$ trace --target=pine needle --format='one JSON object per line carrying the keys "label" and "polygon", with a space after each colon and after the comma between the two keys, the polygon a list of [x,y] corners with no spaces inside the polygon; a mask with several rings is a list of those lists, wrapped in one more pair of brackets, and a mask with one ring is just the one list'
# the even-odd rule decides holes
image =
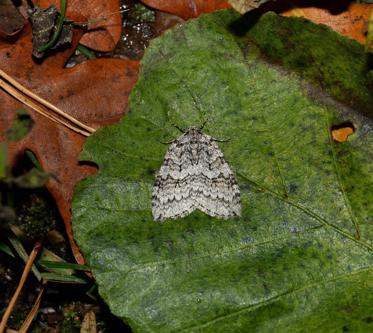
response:
{"label": "pine needle", "polygon": [[23,86],[13,78],[0,69],[0,86],[13,97],[54,122],[61,124],[82,135],[88,136],[95,131],[95,129],[84,124],[39,96]]}
{"label": "pine needle", "polygon": [[8,320],[10,316],[18,298],[20,294],[24,284],[32,267],[33,263],[37,256],[41,248],[42,247],[40,242],[37,242],[34,247],[30,254],[24,269],[22,275],[15,292],[12,297],[5,311],[1,321],[0,324],[0,333],[4,333],[6,326]]}

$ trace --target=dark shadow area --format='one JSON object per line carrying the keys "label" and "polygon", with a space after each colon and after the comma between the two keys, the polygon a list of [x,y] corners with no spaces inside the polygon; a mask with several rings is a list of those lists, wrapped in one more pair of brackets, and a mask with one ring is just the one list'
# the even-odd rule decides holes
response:
{"label": "dark shadow area", "polygon": [[13,4],[17,7],[21,6],[22,4],[22,0],[12,0]]}
{"label": "dark shadow area", "polygon": [[259,19],[261,15],[269,11],[280,13],[296,8],[300,9],[305,8],[314,7],[327,10],[333,15],[337,15],[345,12],[353,1],[346,0],[334,1],[323,1],[319,0],[315,1],[309,0],[295,0],[293,1],[270,1],[265,3],[258,8],[252,10],[248,12],[243,15],[229,27],[232,32],[239,37],[243,37],[246,33]]}
{"label": "dark shadow area", "polygon": [[99,172],[99,165],[93,161],[89,161],[83,160],[81,161],[79,161],[78,164],[79,167],[83,167],[90,170],[93,176]]}
{"label": "dark shadow area", "polygon": [[344,122],[343,122],[337,125],[333,125],[331,128],[332,131],[335,130],[346,128],[350,128],[353,132],[355,132],[355,128],[352,122],[348,121]]}
{"label": "dark shadow area", "polygon": [[[6,220],[6,224],[1,221],[0,242],[8,246],[15,256],[13,257],[0,250],[0,318],[5,309],[17,286],[24,267],[24,263],[12,246],[8,236],[14,236],[13,231],[14,226],[21,232],[17,237],[25,248],[26,252],[30,252],[37,239],[42,241],[44,249],[70,263],[75,263],[63,221],[52,197],[45,187],[31,189],[21,188],[7,184],[0,184],[1,198],[9,197],[2,205],[7,205],[12,212]],[[93,311],[96,315],[97,328],[99,332],[108,333],[116,332],[131,333],[131,329],[119,319],[113,315],[97,293],[97,289],[93,290],[94,280],[81,271],[76,271],[74,275],[86,281],[88,284],[74,284],[58,283],[49,281],[42,297],[40,308],[29,332],[60,332],[79,333],[84,315],[89,311]],[[19,328],[30,310],[42,285],[31,272],[7,324],[14,329]],[[12,171],[13,176],[21,175],[39,166],[35,155],[25,154],[18,158]],[[99,168],[94,162],[82,161],[79,165],[85,165],[95,169]],[[40,224],[29,230],[33,220]],[[46,272],[38,264],[37,266],[40,272]]]}
{"label": "dark shadow area", "polygon": [[313,0],[295,0],[291,1],[271,1],[266,3],[261,6],[259,11],[262,13],[269,11],[273,11],[278,13],[290,10],[293,8],[300,8],[315,7],[324,9],[328,10],[331,14],[336,15],[341,13],[347,10],[349,6],[353,1],[347,0],[332,1],[332,0],[327,1],[317,0],[311,1]]}
{"label": "dark shadow area", "polygon": [[244,37],[246,34],[258,21],[260,19],[261,13],[260,11],[256,9],[246,13],[243,15],[237,20],[232,23],[228,28],[233,34],[239,37]]}

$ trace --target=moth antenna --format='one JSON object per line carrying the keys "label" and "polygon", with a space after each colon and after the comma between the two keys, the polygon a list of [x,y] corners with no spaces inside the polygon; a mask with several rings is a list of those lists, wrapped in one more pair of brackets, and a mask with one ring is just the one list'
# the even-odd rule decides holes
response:
{"label": "moth antenna", "polygon": [[230,138],[224,139],[219,139],[213,138],[212,137],[213,141],[220,142],[227,142],[231,140]]}
{"label": "moth antenna", "polygon": [[171,144],[177,140],[175,139],[174,139],[170,141],[160,141],[160,143],[169,145],[170,144]]}

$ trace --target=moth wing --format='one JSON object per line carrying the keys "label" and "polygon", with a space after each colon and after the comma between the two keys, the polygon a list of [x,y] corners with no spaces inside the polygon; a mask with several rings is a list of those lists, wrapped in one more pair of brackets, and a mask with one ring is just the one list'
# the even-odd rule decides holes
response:
{"label": "moth wing", "polygon": [[183,217],[198,209],[213,217],[226,218],[240,216],[240,192],[233,173],[217,144],[211,137],[195,130],[190,134],[184,134],[173,143],[166,154],[164,162],[157,175],[152,195],[152,211],[154,219],[161,221],[170,218],[174,219]]}

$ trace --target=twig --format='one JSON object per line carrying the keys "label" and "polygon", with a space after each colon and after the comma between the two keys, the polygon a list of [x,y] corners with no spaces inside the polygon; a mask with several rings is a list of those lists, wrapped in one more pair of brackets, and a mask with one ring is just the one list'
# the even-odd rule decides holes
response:
{"label": "twig", "polygon": [[41,302],[41,298],[43,294],[47,284],[47,281],[43,281],[42,286],[40,290],[32,308],[28,314],[25,320],[22,325],[18,331],[18,333],[27,333],[27,331],[31,325],[33,323],[32,322],[37,314]]}
{"label": "twig", "polygon": [[0,323],[0,333],[4,333],[6,326],[8,320],[15,305],[24,284],[30,271],[34,261],[36,258],[42,246],[40,242],[37,242],[34,247],[30,254],[27,262],[24,269],[20,280],[16,290],[7,307]]}
{"label": "twig", "polygon": [[38,52],[43,52],[54,46],[59,38],[61,34],[65,17],[66,9],[66,0],[60,0],[60,14],[56,29],[50,41],[45,44],[37,49]]}

